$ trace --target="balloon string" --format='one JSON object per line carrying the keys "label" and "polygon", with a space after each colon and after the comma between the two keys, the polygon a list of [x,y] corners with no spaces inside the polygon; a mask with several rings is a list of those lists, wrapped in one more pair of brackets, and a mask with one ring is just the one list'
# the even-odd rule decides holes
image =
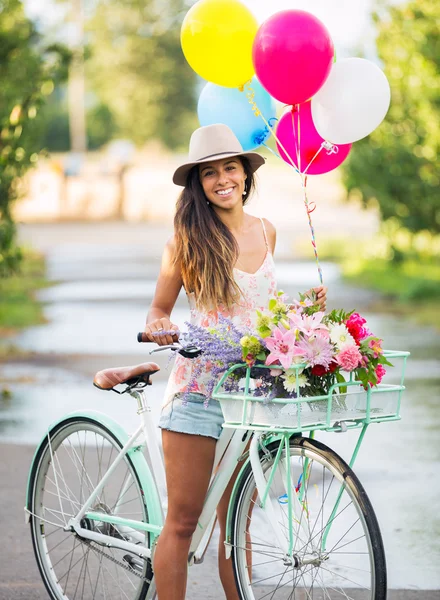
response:
{"label": "balloon string", "polygon": [[[304,203],[308,219],[312,245],[314,251],[320,282],[323,285],[323,279],[322,270],[319,259],[316,240],[315,233],[311,217],[311,213],[316,209],[316,204],[312,203],[313,207],[311,209],[308,198],[306,186],[307,184],[307,174],[301,172],[300,165],[300,106],[296,104],[296,111],[298,115],[297,122],[299,127],[295,128],[295,114],[293,109],[292,112],[292,121],[295,146],[297,149],[299,172],[304,199]],[[306,171],[311,163],[322,148],[322,145],[321,147],[307,167]],[[296,128],[298,133],[296,134]]]}
{"label": "balloon string", "polygon": [[306,174],[309,168],[313,162],[320,153],[323,148],[323,146],[322,144],[311,160],[304,171],[304,174]]}
{"label": "balloon string", "polygon": [[[271,148],[264,142],[261,144],[275,156],[280,159],[281,159],[281,156],[276,151]],[[291,166],[290,164],[289,166]]]}
{"label": "balloon string", "polygon": [[301,172],[301,164],[300,143],[301,136],[300,121],[300,105],[298,104],[296,105],[298,116],[298,136],[297,157],[298,167],[300,174]]}
{"label": "balloon string", "polygon": [[[252,106],[252,109],[256,116],[261,116],[266,126],[272,133],[278,145],[286,155],[295,171],[300,175],[302,188],[304,196],[304,201],[308,218],[312,239],[312,244],[314,251],[316,261],[321,284],[323,284],[323,277],[318,255],[314,229],[310,214],[315,210],[316,206],[313,202],[313,208],[310,208],[306,190],[307,176],[303,176],[295,164],[293,160],[280,141],[271,126],[267,121],[255,102],[255,93],[251,86],[250,82],[247,82],[241,90],[243,91],[244,87],[246,88],[246,96],[249,102]],[[297,155],[298,167],[300,167],[300,154],[299,150],[300,130],[298,137],[298,144],[297,144],[295,132],[295,127],[293,127],[294,138],[297,151]],[[299,131],[299,104],[298,107],[298,129]]]}
{"label": "balloon string", "polygon": [[314,229],[311,218],[311,214],[316,207],[313,202],[313,208],[311,208],[308,199],[306,186],[307,184],[307,176],[303,177],[301,173],[301,180],[304,197],[304,202],[308,218],[312,241],[312,245],[314,250],[315,258],[319,275],[321,286],[323,283],[323,279],[322,270],[319,259]]}
{"label": "balloon string", "polygon": [[336,146],[327,141],[323,141],[320,147],[311,160],[307,166],[303,173],[306,174],[309,168],[313,162],[322,150],[325,149],[328,155],[333,154],[337,154],[339,150],[338,146]]}
{"label": "balloon string", "polygon": [[299,172],[294,162],[287,151],[285,149],[269,122],[265,119],[264,115],[258,107],[254,99],[255,95],[255,92],[251,86],[250,80],[241,89],[242,92],[246,87],[246,96],[249,102],[252,106],[252,109],[256,116],[260,116],[268,129],[272,134],[280,148],[281,148],[288,158],[292,166],[296,172]]}

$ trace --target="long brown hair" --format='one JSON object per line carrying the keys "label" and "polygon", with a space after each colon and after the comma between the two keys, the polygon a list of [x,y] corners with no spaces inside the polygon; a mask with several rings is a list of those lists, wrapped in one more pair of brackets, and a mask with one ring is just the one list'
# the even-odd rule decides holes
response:
{"label": "long brown hair", "polygon": [[[194,293],[197,309],[210,310],[221,304],[228,308],[239,301],[242,293],[233,276],[233,269],[238,257],[239,249],[236,239],[227,226],[223,223],[207,200],[199,176],[199,169],[197,165],[190,170],[185,187],[178,198],[174,223],[176,246],[175,262],[180,264],[185,291]],[[243,203],[244,205],[255,188],[254,176],[247,157],[240,157],[246,176]]]}

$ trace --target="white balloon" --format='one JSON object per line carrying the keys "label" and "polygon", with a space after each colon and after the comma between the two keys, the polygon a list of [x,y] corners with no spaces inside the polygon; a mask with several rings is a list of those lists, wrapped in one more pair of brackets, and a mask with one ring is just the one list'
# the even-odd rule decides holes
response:
{"label": "white balloon", "polygon": [[343,144],[352,143],[365,137],[377,128],[384,118],[389,108],[391,95],[389,83],[383,71],[371,61],[365,59],[353,57],[340,60],[333,64],[331,72],[325,83],[312,99],[311,103],[313,123],[321,137],[334,144]]}

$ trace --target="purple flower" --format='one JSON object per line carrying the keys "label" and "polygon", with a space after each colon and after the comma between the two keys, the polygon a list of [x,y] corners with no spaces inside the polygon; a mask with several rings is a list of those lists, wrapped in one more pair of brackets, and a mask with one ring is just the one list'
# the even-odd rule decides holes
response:
{"label": "purple flower", "polygon": [[310,366],[321,365],[327,368],[333,360],[334,350],[332,345],[329,340],[319,334],[308,339],[304,338],[299,341],[296,345],[297,351],[297,355],[302,356],[304,360]]}

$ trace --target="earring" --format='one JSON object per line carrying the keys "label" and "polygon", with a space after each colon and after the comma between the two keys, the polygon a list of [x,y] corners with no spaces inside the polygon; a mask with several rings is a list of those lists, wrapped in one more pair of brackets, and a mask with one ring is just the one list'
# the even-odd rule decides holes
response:
{"label": "earring", "polygon": [[210,203],[209,201],[206,202],[208,206]]}

